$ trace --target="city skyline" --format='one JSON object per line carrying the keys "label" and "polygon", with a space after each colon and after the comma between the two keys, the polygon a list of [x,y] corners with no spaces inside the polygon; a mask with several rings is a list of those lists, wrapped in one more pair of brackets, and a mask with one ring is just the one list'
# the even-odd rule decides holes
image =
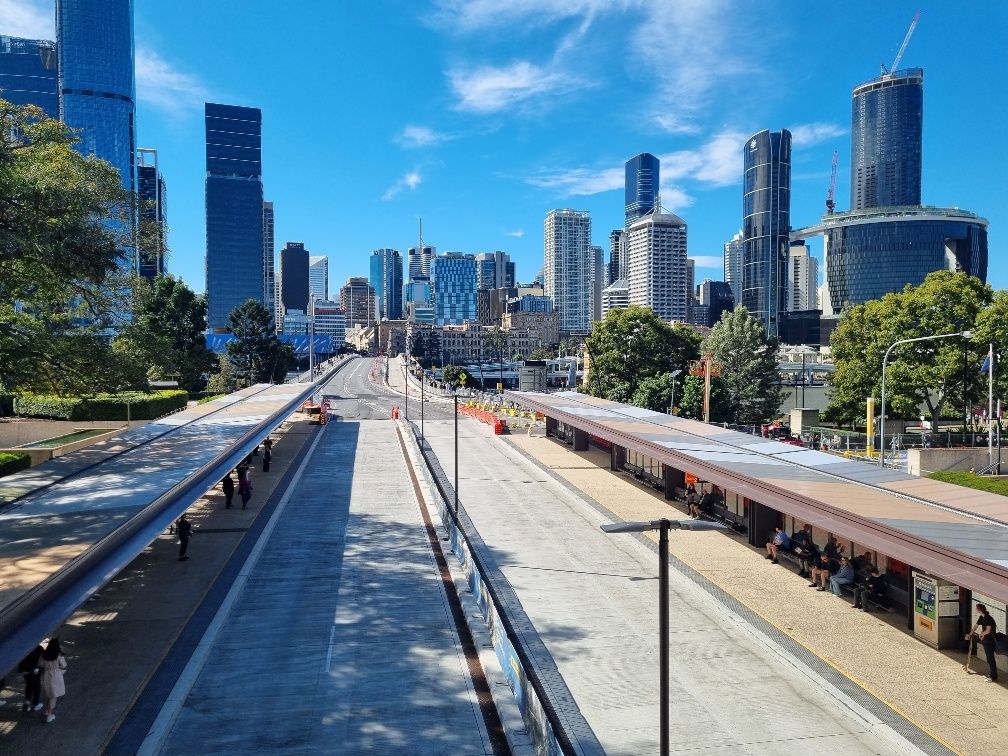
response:
{"label": "city skyline", "polygon": [[[251,12],[234,35],[225,34],[227,13],[183,2],[175,9],[141,6],[136,9],[138,143],[158,149],[163,174],[173,196],[167,269],[203,290],[202,108],[205,100],[253,106],[263,109],[263,184],[275,206],[277,239],[304,239],[307,247],[329,253],[333,282],[367,274],[365,258],[374,248],[415,246],[417,217],[423,216],[425,242],[447,251],[503,250],[516,262],[519,281],[531,280],[543,262],[542,218],[551,209],[568,207],[592,212],[595,244],[605,245],[607,232],[622,225],[624,162],[642,151],[662,158],[662,203],[690,224],[690,256],[697,260],[697,280],[720,277],[723,246],[741,222],[742,139],[764,128],[794,133],[792,224],[811,225],[822,215],[833,148],[840,151],[837,193],[842,211],[850,188],[851,89],[877,76],[880,62],[890,63],[918,4],[894,5],[881,10],[864,3],[823,13],[782,3],[765,3],[786,20],[768,41],[748,37],[730,2],[681,7],[666,20],[688,35],[715,31],[715,42],[696,60],[669,41],[647,54],[635,44],[644,27],[657,22],[648,6],[631,3],[619,11],[592,3],[543,3],[492,15],[483,4],[436,3],[378,23],[382,8],[318,8],[312,26],[355,28],[355,40],[343,56],[336,78],[366,105],[354,112],[309,98],[312,73],[301,86],[289,62],[253,58],[243,39],[255,39],[257,25],[300,35],[303,19]],[[967,208],[990,220],[990,283],[1008,287],[1008,271],[1000,264],[1006,205],[996,166],[1005,164],[1006,149],[995,136],[1004,94],[976,72],[995,69],[996,34],[1004,9],[950,9],[927,3],[901,67],[923,67],[925,74],[923,203]],[[52,2],[17,2],[0,34],[54,39]],[[944,54],[947,30],[967,26],[978,31],[968,61]],[[381,98],[365,93],[360,73],[374,62],[368,48],[382,51],[382,73],[390,88]],[[305,45],[312,58],[298,63],[302,70],[331,66],[331,45]],[[324,121],[332,149],[320,154],[315,141]],[[961,140],[962,102],[966,102],[972,139]],[[175,34],[188,16],[202,19],[192,34]],[[826,36],[833,44],[821,46],[803,43]],[[430,51],[425,57],[408,54],[418,45]],[[573,106],[590,102],[588,119]],[[647,77],[620,59],[626,53]],[[812,250],[821,260],[821,242],[813,239]],[[535,9],[539,23],[526,29]],[[858,23],[870,12],[873,24]]]}

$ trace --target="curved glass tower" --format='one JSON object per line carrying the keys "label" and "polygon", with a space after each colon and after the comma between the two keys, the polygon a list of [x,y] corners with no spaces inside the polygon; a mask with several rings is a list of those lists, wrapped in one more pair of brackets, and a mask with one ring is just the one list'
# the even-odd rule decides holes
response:
{"label": "curved glass tower", "polygon": [[625,165],[625,218],[627,224],[654,211],[660,184],[660,162],[657,157],[649,153],[641,153],[627,161]]}
{"label": "curved glass tower", "polygon": [[876,207],[920,205],[921,195],[923,70],[915,68],[886,74],[857,86],[852,95],[851,210],[855,211]]}
{"label": "curved glass tower", "polygon": [[117,168],[122,178],[124,188],[132,192],[136,189],[133,0],[56,0],[56,27],[58,47],[58,76],[60,117],[67,125],[80,131],[77,149],[84,154],[97,156]]}
{"label": "curved glass tower", "polygon": [[751,313],[764,321],[769,336],[776,338],[780,319],[787,309],[789,232],[790,228],[790,177],[791,133],[783,128],[780,132],[762,131],[752,136],[743,147],[744,161],[743,232],[741,302]]}
{"label": "curved glass tower", "polygon": [[49,118],[59,118],[59,108],[57,86],[57,52],[55,43],[51,41],[0,36],[0,97],[16,105],[35,105],[42,108]]}

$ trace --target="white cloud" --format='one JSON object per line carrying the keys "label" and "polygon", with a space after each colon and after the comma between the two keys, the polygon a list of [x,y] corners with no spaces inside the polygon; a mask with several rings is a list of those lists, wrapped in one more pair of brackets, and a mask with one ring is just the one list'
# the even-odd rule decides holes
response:
{"label": "white cloud", "polygon": [[452,89],[458,100],[455,107],[460,110],[481,113],[491,113],[508,108],[520,106],[527,101],[538,96],[568,91],[583,83],[577,78],[546,67],[539,66],[524,60],[519,60],[505,66],[481,66],[466,69],[456,68],[448,73]]}
{"label": "white cloud", "polygon": [[695,265],[699,268],[722,268],[724,264],[724,260],[723,257],[717,256],[708,256],[702,255],[696,256],[690,255],[688,259],[695,260]]}
{"label": "white cloud", "polygon": [[671,185],[661,186],[660,195],[661,205],[663,210],[667,211],[678,212],[693,205],[694,201],[693,197],[680,187]]}
{"label": "white cloud", "polygon": [[138,99],[171,114],[178,114],[201,107],[208,98],[207,90],[196,77],[178,70],[170,63],[150,49],[138,48],[136,54],[136,86]]}
{"label": "white cloud", "polygon": [[412,190],[419,186],[422,182],[422,177],[418,170],[414,170],[406,173],[391,186],[386,191],[381,198],[385,201],[389,201],[406,189]]}
{"label": "white cloud", "polygon": [[792,145],[796,148],[807,147],[845,135],[848,130],[837,124],[818,122],[806,124],[800,124],[788,129],[792,135]]}
{"label": "white cloud", "polygon": [[640,2],[614,2],[610,0],[513,0],[503,3],[498,0],[441,0],[430,20],[432,26],[439,29],[448,29],[456,33],[469,33],[486,29],[521,24],[531,18],[535,18],[536,28],[571,18],[586,16],[590,17],[601,11],[621,9]]}
{"label": "white cloud", "polygon": [[450,135],[439,132],[427,127],[412,125],[406,125],[400,133],[396,136],[395,141],[401,145],[408,148],[413,148],[430,146],[451,139]]}
{"label": "white cloud", "polygon": [[524,229],[516,229],[516,230],[504,233],[506,236],[518,238],[522,238],[525,234]]}
{"label": "white cloud", "polygon": [[602,169],[575,168],[556,171],[543,171],[526,179],[526,183],[541,188],[555,190],[557,194],[565,196],[592,195],[624,187],[625,172],[623,167]]}
{"label": "white cloud", "polygon": [[44,39],[55,40],[55,17],[54,4],[50,2],[40,2],[36,0],[0,0],[0,17],[2,24],[0,31],[5,35],[35,39]]}

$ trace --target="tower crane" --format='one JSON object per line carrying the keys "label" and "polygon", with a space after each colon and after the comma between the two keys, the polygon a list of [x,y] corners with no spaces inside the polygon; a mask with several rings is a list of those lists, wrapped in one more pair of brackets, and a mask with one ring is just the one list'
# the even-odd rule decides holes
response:
{"label": "tower crane", "polygon": [[896,71],[909,43],[912,35],[920,19],[921,11],[918,10],[913,19],[891,67],[888,71],[883,63],[882,68],[882,74],[888,74]]}
{"label": "tower crane", "polygon": [[835,193],[836,177],[838,161],[838,154],[837,150],[834,150],[832,161],[831,177],[826,202],[826,206],[828,214],[833,214],[835,207]]}

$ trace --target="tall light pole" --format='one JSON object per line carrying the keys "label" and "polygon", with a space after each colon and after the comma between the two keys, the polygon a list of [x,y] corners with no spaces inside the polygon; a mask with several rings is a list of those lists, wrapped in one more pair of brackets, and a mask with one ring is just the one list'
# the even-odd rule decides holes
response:
{"label": "tall light pole", "polygon": [[458,511],[459,507],[458,498],[458,412],[457,393],[454,387],[453,390],[454,418],[454,508],[456,527],[458,524]]}
{"label": "tall light pole", "polygon": [[314,380],[314,347],[315,303],[315,293],[310,294],[309,341],[309,381]]}
{"label": "tall light pole", "polygon": [[674,404],[674,398],[676,386],[676,380],[678,376],[682,373],[682,369],[678,369],[671,372],[672,379],[672,390],[670,399],[669,412],[670,415],[673,414]]}
{"label": "tall light pole", "polygon": [[894,348],[899,345],[909,343],[947,338],[962,337],[967,340],[972,338],[973,332],[968,330],[958,332],[905,339],[896,341],[888,348],[883,357],[882,370],[881,401],[880,432],[880,442],[879,446],[880,456],[880,467],[884,467],[885,449],[885,419],[886,385],[886,370],[888,357]]}
{"label": "tall light pole", "polygon": [[670,529],[701,530],[722,530],[726,527],[720,523],[704,520],[690,520],[684,521],[663,519],[646,522],[625,522],[602,525],[601,529],[607,533],[621,533],[659,531],[659,638],[660,667],[659,671],[660,741],[660,756],[669,756],[669,610],[668,579],[669,544],[668,537]]}

